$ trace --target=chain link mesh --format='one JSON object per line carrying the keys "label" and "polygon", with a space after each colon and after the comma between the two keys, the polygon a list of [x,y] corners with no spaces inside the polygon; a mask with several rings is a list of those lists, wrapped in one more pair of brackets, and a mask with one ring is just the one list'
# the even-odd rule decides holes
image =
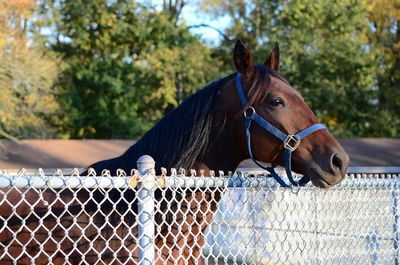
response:
{"label": "chain link mesh", "polygon": [[[399,173],[361,174],[349,174],[343,182],[332,188],[324,190],[310,186],[293,189],[279,188],[274,181],[261,172],[246,172],[224,177],[222,172],[210,177],[198,176],[193,170],[190,177],[171,169],[171,175],[156,178],[155,188],[146,191],[144,199],[138,197],[145,179],[135,171],[129,176],[122,172],[116,177],[111,177],[106,170],[99,178],[92,172],[86,177],[80,177],[77,169],[66,175],[59,170],[50,176],[41,170],[30,176],[25,170],[15,174],[0,171],[0,264],[139,264],[250,264],[399,264]],[[148,209],[138,206],[143,200],[154,198],[154,209]],[[152,235],[146,234],[146,223],[155,228]]]}

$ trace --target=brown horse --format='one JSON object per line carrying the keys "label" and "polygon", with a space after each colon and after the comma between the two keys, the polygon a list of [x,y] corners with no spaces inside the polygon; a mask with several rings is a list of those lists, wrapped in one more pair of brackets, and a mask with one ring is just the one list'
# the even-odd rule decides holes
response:
{"label": "brown horse", "polygon": [[[107,168],[115,176],[118,168],[130,172],[141,155],[147,154],[155,159],[158,173],[161,166],[202,170],[208,175],[210,170],[234,171],[242,161],[250,157],[246,141],[243,110],[250,105],[264,119],[285,134],[296,133],[319,122],[300,95],[278,72],[279,50],[276,45],[264,64],[253,65],[251,54],[239,40],[234,47],[234,63],[242,78],[242,84],[248,103],[243,107],[235,85],[236,73],[214,82],[194,94],[161,120],[136,143],[121,156],[91,165],[98,173]],[[135,190],[75,190],[65,189],[58,191],[48,189],[40,191],[31,189],[23,190],[2,190],[0,197],[1,202],[0,213],[2,224],[0,232],[0,264],[12,264],[12,260],[18,260],[18,264],[65,264],[137,264],[137,199]],[[216,209],[222,190],[214,189],[174,189],[166,188],[156,190],[156,264],[203,264],[201,250],[204,244],[204,233]],[[319,130],[304,138],[292,156],[293,170],[318,187],[327,188],[340,182],[345,175],[349,162],[348,156],[340,145],[327,130]],[[251,128],[251,147],[253,155],[258,161],[284,165],[283,148],[281,141],[255,123]]]}

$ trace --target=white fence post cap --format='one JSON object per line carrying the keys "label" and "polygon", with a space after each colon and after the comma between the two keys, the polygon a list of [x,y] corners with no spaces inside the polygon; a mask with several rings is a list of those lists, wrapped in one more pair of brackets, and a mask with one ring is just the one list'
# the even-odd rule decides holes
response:
{"label": "white fence post cap", "polygon": [[141,175],[145,175],[149,170],[154,169],[155,165],[155,161],[154,160],[151,156],[147,155],[144,155],[140,157],[139,158],[137,161],[137,167]]}

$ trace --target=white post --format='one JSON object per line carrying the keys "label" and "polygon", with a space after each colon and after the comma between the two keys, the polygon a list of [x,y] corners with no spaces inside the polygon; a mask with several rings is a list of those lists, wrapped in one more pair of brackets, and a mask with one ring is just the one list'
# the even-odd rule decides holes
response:
{"label": "white post", "polygon": [[138,228],[139,250],[138,265],[153,265],[155,262],[155,255],[154,236],[155,232],[154,217],[154,209],[155,205],[154,198],[154,192],[156,180],[154,173],[155,161],[151,156],[143,155],[137,160],[137,167],[141,177],[138,183]]}

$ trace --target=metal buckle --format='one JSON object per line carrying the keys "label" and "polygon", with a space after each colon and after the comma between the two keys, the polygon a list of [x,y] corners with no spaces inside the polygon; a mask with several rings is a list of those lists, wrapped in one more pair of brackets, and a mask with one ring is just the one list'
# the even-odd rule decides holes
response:
{"label": "metal buckle", "polygon": [[296,139],[298,138],[294,136],[296,135],[288,135],[284,140],[284,146],[285,148],[290,150],[293,151],[297,149],[301,141],[300,139]]}
{"label": "metal buckle", "polygon": [[244,110],[243,114],[245,118],[249,118],[255,113],[256,113],[255,109],[251,106],[249,106]]}

